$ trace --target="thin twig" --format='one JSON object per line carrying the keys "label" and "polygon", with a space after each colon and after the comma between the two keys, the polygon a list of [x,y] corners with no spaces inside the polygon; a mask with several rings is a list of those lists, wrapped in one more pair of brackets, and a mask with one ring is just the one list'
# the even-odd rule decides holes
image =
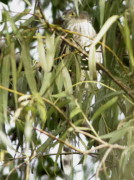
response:
{"label": "thin twig", "polygon": [[82,154],[84,154],[83,151],[80,150],[68,143],[59,138],[58,138],[51,134],[43,130],[39,129],[35,127],[32,129],[34,129],[40,132],[41,133],[42,133],[53,139],[58,141],[63,144],[76,151]]}
{"label": "thin twig", "polygon": [[96,179],[97,180],[98,178],[100,169],[103,165],[104,168],[104,172],[106,173],[105,169],[106,171],[105,162],[108,156],[112,150],[112,147],[111,147],[109,148],[108,148],[101,161],[97,169],[96,176],[95,175]]}

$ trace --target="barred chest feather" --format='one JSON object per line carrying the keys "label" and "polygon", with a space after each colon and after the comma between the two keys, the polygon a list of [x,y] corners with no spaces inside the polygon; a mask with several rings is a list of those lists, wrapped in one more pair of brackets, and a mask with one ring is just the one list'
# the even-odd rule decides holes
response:
{"label": "barred chest feather", "polygon": [[73,19],[75,18],[71,19],[67,25],[67,29],[69,29],[71,31],[77,32],[85,36],[88,36],[89,38],[81,36],[75,34],[74,33],[73,38],[83,49],[85,46],[89,46],[92,42],[92,40],[96,35],[96,33],[90,21],[85,19]]}

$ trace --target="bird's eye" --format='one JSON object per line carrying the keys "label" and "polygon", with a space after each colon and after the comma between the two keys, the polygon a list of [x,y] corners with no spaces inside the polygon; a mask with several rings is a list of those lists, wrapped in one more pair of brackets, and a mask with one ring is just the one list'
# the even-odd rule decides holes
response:
{"label": "bird's eye", "polygon": [[71,16],[75,16],[75,14],[76,13],[72,12],[68,15]]}

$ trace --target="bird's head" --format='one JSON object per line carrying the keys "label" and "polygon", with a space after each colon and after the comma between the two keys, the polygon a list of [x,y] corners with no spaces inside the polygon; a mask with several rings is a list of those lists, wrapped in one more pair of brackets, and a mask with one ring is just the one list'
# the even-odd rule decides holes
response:
{"label": "bird's head", "polygon": [[63,19],[66,21],[70,21],[72,19],[76,19],[77,17],[77,15],[74,9],[69,9],[71,10],[66,10],[63,14]]}
{"label": "bird's head", "polygon": [[89,16],[87,12],[83,11],[79,14],[79,17],[77,14],[75,10],[73,9],[69,9],[71,10],[66,10],[63,14],[63,19],[68,22],[69,21],[73,19],[78,19],[85,20],[83,19],[89,20]]}

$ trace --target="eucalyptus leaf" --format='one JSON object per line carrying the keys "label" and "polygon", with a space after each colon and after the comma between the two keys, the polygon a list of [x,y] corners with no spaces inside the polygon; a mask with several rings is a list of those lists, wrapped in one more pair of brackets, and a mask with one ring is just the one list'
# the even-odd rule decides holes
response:
{"label": "eucalyptus leaf", "polygon": [[103,112],[112,106],[117,102],[118,98],[119,97],[114,97],[111,99],[99,108],[97,110],[93,115],[91,119],[91,121],[94,121],[97,117],[101,115],[102,111]]}

